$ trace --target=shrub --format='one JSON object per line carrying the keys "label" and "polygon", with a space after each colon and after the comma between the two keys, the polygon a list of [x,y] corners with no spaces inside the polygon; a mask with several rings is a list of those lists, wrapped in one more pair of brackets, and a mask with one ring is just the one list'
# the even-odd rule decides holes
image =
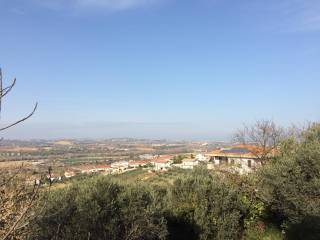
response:
{"label": "shrub", "polygon": [[290,139],[284,143],[281,151],[280,157],[276,159],[260,172],[262,182],[261,187],[261,196],[264,200],[273,219],[284,227],[290,239],[320,239],[320,147],[320,125],[316,124],[303,133],[303,137],[300,141]]}
{"label": "shrub", "polygon": [[188,239],[239,239],[243,226],[243,215],[245,210],[242,205],[240,192],[227,182],[221,180],[216,176],[212,175],[207,171],[203,169],[198,169],[184,178],[178,178],[175,182],[168,195],[168,204],[169,210],[167,216],[169,232],[171,239],[181,239],[177,236],[183,232],[188,234]]}
{"label": "shrub", "polygon": [[163,217],[159,216],[153,208],[153,195],[149,192],[147,188],[139,185],[133,186],[122,185],[114,182],[108,178],[98,177],[88,181],[84,181],[71,187],[55,191],[50,199],[46,208],[40,215],[38,219],[33,224],[33,232],[30,237],[32,239],[147,239],[164,239],[167,233],[166,228],[166,223]]}

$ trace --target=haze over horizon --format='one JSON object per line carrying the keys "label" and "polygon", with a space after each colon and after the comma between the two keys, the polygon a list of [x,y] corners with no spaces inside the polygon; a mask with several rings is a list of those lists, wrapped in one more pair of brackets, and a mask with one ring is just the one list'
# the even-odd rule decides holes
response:
{"label": "haze over horizon", "polygon": [[25,123],[0,134],[5,138],[25,139],[48,138],[101,138],[124,137],[162,139],[196,139],[229,140],[233,132],[244,123],[250,123],[260,119],[272,119],[280,125],[288,126],[292,123],[302,124],[308,121],[320,121],[320,60],[320,2],[316,0],[280,0],[262,1],[246,0],[237,2],[229,0],[201,0],[197,1],[159,0],[29,0],[0,0],[1,12],[0,64],[6,84],[17,76],[17,85],[10,95],[4,99],[1,124],[16,120],[32,109],[34,102],[39,101],[39,107],[35,115]]}

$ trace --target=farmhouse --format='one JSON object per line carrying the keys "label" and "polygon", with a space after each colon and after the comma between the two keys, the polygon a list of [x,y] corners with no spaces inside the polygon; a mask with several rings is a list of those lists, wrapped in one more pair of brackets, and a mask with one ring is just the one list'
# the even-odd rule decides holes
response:
{"label": "farmhouse", "polygon": [[99,165],[95,166],[96,171],[99,172],[111,173],[112,171],[112,169],[110,165]]}
{"label": "farmhouse", "polygon": [[173,156],[168,155],[165,155],[161,156],[155,159],[151,162],[153,164],[154,168],[154,170],[159,171],[164,171],[171,167],[172,159],[171,161],[172,157]]}
{"label": "farmhouse", "polygon": [[113,172],[117,173],[122,172],[127,169],[128,169],[129,165],[128,161],[117,161],[119,162],[115,162],[111,164],[111,166],[113,170]]}
{"label": "farmhouse", "polygon": [[181,168],[186,169],[192,169],[199,164],[199,161],[196,159],[187,158],[183,159],[181,164],[180,165]]}
{"label": "farmhouse", "polygon": [[197,160],[201,162],[208,162],[210,159],[210,157],[206,155],[200,153],[196,155],[195,158]]}
{"label": "farmhouse", "polygon": [[74,176],[75,176],[75,172],[70,170],[67,170],[67,172],[66,170],[64,174],[66,178],[70,178]]}
{"label": "farmhouse", "polygon": [[96,166],[90,165],[81,165],[74,168],[74,169],[79,171],[83,174],[88,174],[97,172],[96,168],[94,167]]}
{"label": "farmhouse", "polygon": [[228,148],[223,148],[218,150],[214,150],[211,154],[211,158],[210,160],[215,166],[219,165],[220,166],[233,166],[234,168],[235,169],[241,173],[250,172],[254,169],[260,166],[261,164],[258,157],[256,153],[257,148],[256,146],[248,145],[240,145]]}
{"label": "farmhouse", "polygon": [[134,168],[142,167],[147,165],[149,162],[147,161],[129,161],[129,167]]}

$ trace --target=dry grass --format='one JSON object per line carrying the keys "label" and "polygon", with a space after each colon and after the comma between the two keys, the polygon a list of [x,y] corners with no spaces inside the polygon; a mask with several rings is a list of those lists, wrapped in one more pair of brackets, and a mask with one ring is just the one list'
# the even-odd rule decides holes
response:
{"label": "dry grass", "polygon": [[4,162],[0,162],[0,168],[3,169],[15,169],[20,167],[23,166],[25,167],[33,165],[30,162],[26,161],[2,161]]}

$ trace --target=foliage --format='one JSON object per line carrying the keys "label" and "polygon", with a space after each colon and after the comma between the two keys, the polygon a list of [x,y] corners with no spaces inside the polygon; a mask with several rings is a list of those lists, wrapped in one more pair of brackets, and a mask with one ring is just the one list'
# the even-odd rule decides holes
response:
{"label": "foliage", "polygon": [[176,180],[168,195],[169,212],[167,213],[169,225],[169,229],[173,229],[170,233],[172,239],[177,239],[178,235],[182,233],[188,234],[187,239],[238,239],[243,225],[243,218],[244,210],[240,196],[240,192],[227,182],[220,180],[217,176],[210,174],[207,170],[201,169],[197,169],[188,176]]}
{"label": "foliage", "polygon": [[290,239],[320,239],[320,124],[315,124],[301,135],[304,137],[301,140],[289,139],[282,144],[281,152],[280,156],[263,169],[260,174],[261,178],[261,196],[267,205],[271,215],[274,221],[282,225],[285,229]]}
{"label": "foliage", "polygon": [[256,222],[256,223],[247,228],[244,234],[244,237],[242,237],[246,240],[270,240],[268,239],[277,240],[282,240],[285,238],[284,237],[280,230],[272,225],[266,225],[262,222]]}
{"label": "foliage", "polygon": [[38,217],[32,223],[32,233],[29,239],[213,239],[285,239],[320,239],[320,125],[313,125],[298,138],[290,137],[279,144],[277,157],[265,165],[256,173],[242,176],[225,172],[211,172],[201,167],[191,171],[175,168],[163,173],[149,173],[141,168],[121,175],[113,176],[93,176],[87,179],[80,180],[65,188],[55,190],[51,196],[49,202],[43,212],[37,213]]}
{"label": "foliage", "polygon": [[57,190],[52,196],[46,209],[34,223],[34,230],[29,239],[164,239],[167,233],[164,218],[158,215],[154,208],[153,194],[147,188],[142,186],[124,185],[114,182],[105,177],[96,177],[96,178],[84,181],[71,187]]}
{"label": "foliage", "polygon": [[173,159],[173,164],[181,164],[183,159],[186,158],[182,155],[177,155],[179,156],[174,156]]}
{"label": "foliage", "polygon": [[[23,164],[17,171],[8,171],[5,169],[0,169],[0,239],[4,240],[9,239],[20,239],[24,232],[28,223],[29,213],[35,203],[38,196],[39,185],[31,184],[27,181],[26,176],[23,176]],[[5,87],[3,80],[2,70],[0,67],[0,117],[2,110],[2,104],[4,99],[13,89],[16,83],[16,79],[13,80],[12,83]],[[22,118],[6,125],[0,128],[0,132],[11,128],[29,119],[35,113],[38,104],[36,103],[33,109],[29,114]]]}
{"label": "foliage", "polygon": [[[122,180],[112,177],[97,176],[65,188],[54,191],[46,208],[33,223],[33,232],[29,239],[168,239],[238,239],[243,229],[244,217],[246,210],[241,199],[241,192],[230,183],[225,181],[203,169],[199,169],[193,172],[181,172],[183,177],[177,177],[175,181],[165,187],[155,184],[147,186],[140,182],[124,184]],[[175,170],[167,174],[174,176]]]}

